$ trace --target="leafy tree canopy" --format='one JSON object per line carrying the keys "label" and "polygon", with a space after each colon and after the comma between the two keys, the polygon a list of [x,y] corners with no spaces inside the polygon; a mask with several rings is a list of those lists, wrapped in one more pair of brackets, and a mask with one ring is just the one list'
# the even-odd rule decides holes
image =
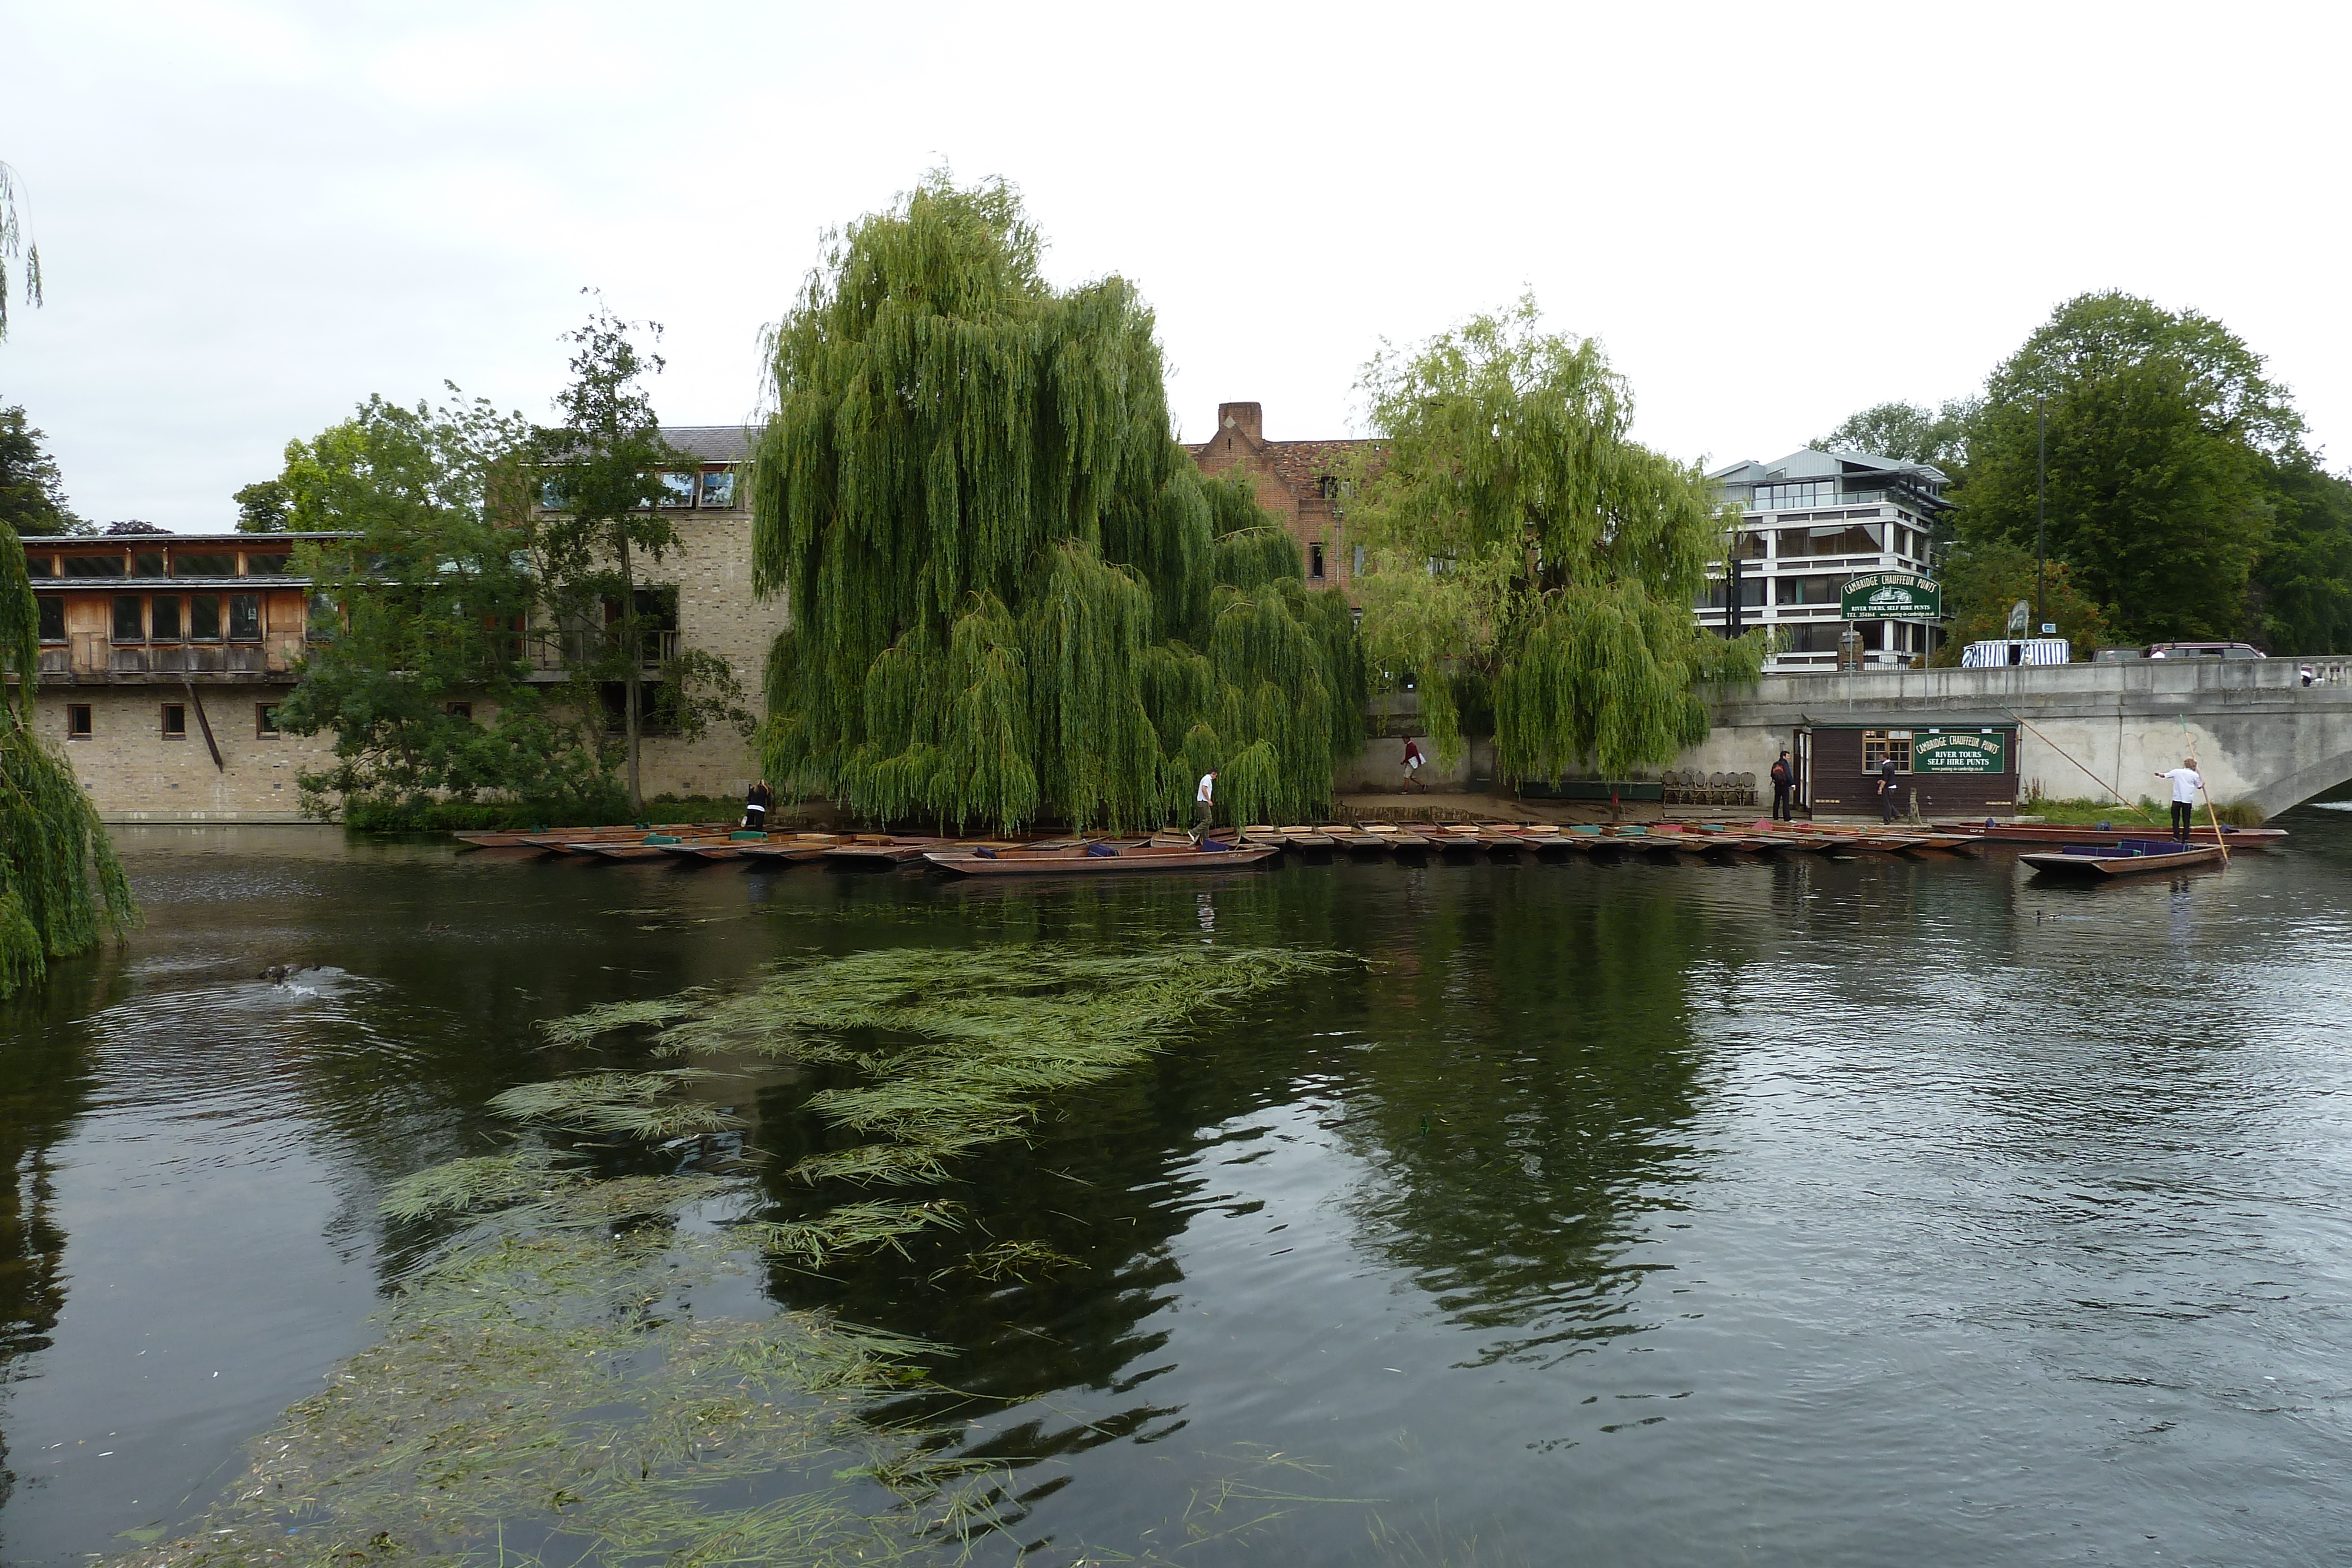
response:
{"label": "leafy tree canopy", "polygon": [[1362,674],[1345,600],[1305,589],[1297,548],[1239,485],[1206,479],[1172,439],[1151,313],[1118,277],[1058,290],[1039,274],[1040,240],[1009,186],[957,187],[943,173],[841,234],[771,340],[775,409],[759,451],[753,492],[757,585],[786,593],[792,624],[772,648],[762,745],[769,776],[873,815],[1012,827],[1043,818],[1126,827],[1158,822],[1190,801],[1197,773],[1221,769],[1220,802],[1244,820],[1295,820],[1328,800],[1333,757],[1361,743]]}
{"label": "leafy tree canopy", "polygon": [[2063,560],[2052,560],[2038,573],[2034,552],[2003,538],[1957,547],[1940,567],[1948,636],[1929,662],[1938,665],[1957,665],[1966,646],[1972,642],[2006,637],[2012,608],[2021,601],[2031,604],[2039,597],[2042,620],[2054,624],[2081,654],[2115,643],[2116,635],[2101,605],[2082,591]]}
{"label": "leafy tree canopy", "polygon": [[1765,651],[1761,632],[1730,643],[1697,628],[1690,613],[1727,536],[1702,472],[1631,440],[1632,395],[1594,341],[1541,332],[1531,298],[1507,313],[1480,317],[1410,351],[1385,353],[1368,366],[1363,382],[1374,428],[1385,440],[1382,466],[1363,476],[1350,518],[1377,569],[1360,580],[1367,649],[1381,669],[1417,672],[1424,717],[1443,756],[1458,756],[1463,742],[1452,681],[1427,676],[1465,667],[1491,682],[1499,773],[1511,781],[1550,777],[1589,764],[1608,774],[1666,761],[1707,733],[1707,712],[1693,689],[1701,681],[1755,676]]}
{"label": "leafy tree canopy", "polygon": [[284,480],[266,480],[248,485],[235,492],[232,497],[238,510],[237,531],[249,533],[282,532],[287,530],[290,494]]}
{"label": "leafy tree canopy", "polygon": [[0,998],[42,978],[48,960],[82,952],[131,924],[133,909],[128,883],[95,809],[65,759],[36,736],[33,727],[38,653],[38,614],[21,542],[5,518],[0,518],[0,668],[14,677],[0,683]]}
{"label": "leafy tree canopy", "polygon": [[334,765],[300,778],[306,809],[320,816],[362,802],[385,806],[490,794],[568,810],[614,805],[601,722],[583,723],[530,683],[521,631],[535,593],[521,521],[529,425],[478,399],[409,408],[371,396],[352,415],[310,440],[289,443],[278,486],[292,529],[357,534],[353,540],[302,545],[297,554],[329,609],[315,620],[296,689],[278,713],[280,726],[295,733],[334,732]]}
{"label": "leafy tree canopy", "polygon": [[58,465],[44,445],[44,432],[30,425],[26,411],[20,406],[0,407],[0,523],[22,537],[63,535],[88,528],[72,511],[65,495]]}
{"label": "leafy tree canopy", "polygon": [[1851,415],[1828,434],[1811,444],[1814,450],[1870,455],[1935,465],[1955,481],[1963,476],[1967,465],[1969,427],[1980,404],[1980,399],[1960,398],[1945,401],[1937,411],[1905,402],[1884,402]]}
{"label": "leafy tree canopy", "polygon": [[38,308],[43,302],[43,277],[38,246],[27,239],[19,214],[18,175],[9,165],[0,162],[0,340],[5,340],[9,327],[8,305],[9,263],[21,261],[21,285],[25,303]]}
{"label": "leafy tree canopy", "polygon": [[2119,632],[2135,640],[2229,638],[2263,631],[2257,589],[2280,608],[2283,628],[2331,627],[2326,595],[2310,575],[2340,552],[2326,507],[2299,510],[2291,559],[2270,562],[2281,510],[2275,485],[2303,465],[2302,422],[2283,389],[2263,375],[2263,359],[2214,319],[2106,292],[2069,300],[1989,378],[1986,402],[1972,423],[1969,475],[1958,496],[1958,527],[1968,540],[2035,546],[2042,416],[2046,413],[2048,553],[2072,567],[2072,580]]}
{"label": "leafy tree canopy", "polygon": [[168,534],[170,530],[159,525],[142,519],[123,519],[108,524],[102,531],[104,535],[113,537],[152,536]]}
{"label": "leafy tree canopy", "polygon": [[663,727],[691,738],[714,721],[750,727],[740,685],[726,663],[703,651],[663,646],[653,635],[665,591],[646,588],[639,573],[681,546],[681,536],[663,504],[671,497],[666,475],[693,483],[698,463],[667,441],[642,377],[660,372],[663,360],[636,347],[633,332],[659,338],[659,325],[625,323],[600,304],[584,325],[569,335],[572,379],[554,401],[562,421],[531,431],[529,452],[544,497],[556,504],[538,516],[531,533],[541,619],[558,627],[563,664],[583,696],[595,683],[620,685],[626,800],[632,813],[642,806],[641,757],[648,703]]}

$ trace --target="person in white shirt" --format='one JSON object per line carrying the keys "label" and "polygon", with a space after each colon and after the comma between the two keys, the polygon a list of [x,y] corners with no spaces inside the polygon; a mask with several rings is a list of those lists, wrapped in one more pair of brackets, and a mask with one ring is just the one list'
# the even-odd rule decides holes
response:
{"label": "person in white shirt", "polygon": [[2171,786],[2171,821],[2173,836],[2176,841],[2186,842],[2189,841],[2193,816],[2193,808],[2198,794],[2205,786],[2192,758],[2186,758],[2179,768],[2156,773],[2155,777],[2168,780]]}
{"label": "person in white shirt", "polygon": [[1217,770],[1212,769],[1201,776],[1196,791],[1197,821],[1191,836],[1196,842],[1206,835],[1213,818],[1213,782],[1217,777]]}

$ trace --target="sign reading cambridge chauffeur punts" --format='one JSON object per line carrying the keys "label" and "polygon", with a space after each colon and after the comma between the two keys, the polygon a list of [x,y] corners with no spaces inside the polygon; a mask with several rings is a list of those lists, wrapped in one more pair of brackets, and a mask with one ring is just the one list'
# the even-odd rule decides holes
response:
{"label": "sign reading cambridge chauffeur punts", "polygon": [[1998,730],[1952,730],[1928,729],[1915,731],[1912,745],[1912,770],[1914,774],[1927,773],[2000,774],[2006,771],[2006,734]]}
{"label": "sign reading cambridge chauffeur punts", "polygon": [[1940,585],[1936,580],[1919,573],[1904,570],[1885,570],[1859,575],[1847,580],[1842,591],[1842,617],[1846,620],[1880,619],[1938,620],[1942,619]]}

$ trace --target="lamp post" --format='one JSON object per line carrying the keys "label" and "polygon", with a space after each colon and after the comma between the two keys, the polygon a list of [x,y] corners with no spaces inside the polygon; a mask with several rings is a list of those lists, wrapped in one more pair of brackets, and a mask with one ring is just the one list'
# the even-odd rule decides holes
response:
{"label": "lamp post", "polygon": [[2037,570],[2033,609],[2034,634],[2040,636],[2042,624],[2042,609],[2046,567],[2046,401],[2044,395],[2037,392]]}

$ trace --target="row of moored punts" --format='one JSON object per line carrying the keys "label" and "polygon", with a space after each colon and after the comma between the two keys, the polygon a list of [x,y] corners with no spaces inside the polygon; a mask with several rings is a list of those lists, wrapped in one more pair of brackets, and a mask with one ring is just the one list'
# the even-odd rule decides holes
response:
{"label": "row of moored punts", "polygon": [[745,831],[717,824],[684,824],[521,832],[462,832],[455,836],[473,845],[599,861],[743,862],[755,866],[822,862],[843,868],[927,864],[963,875],[1098,874],[1122,872],[1239,869],[1283,854],[1484,858],[1639,857],[1664,861],[1824,855],[1884,855],[1915,859],[1970,853],[1988,840],[1985,832],[1961,825],[1874,828],[1762,821],[1748,825],[1689,822],[1607,825],[1485,822],[1289,826],[1261,824],[1221,831],[1202,843],[1171,833],[1033,840],[899,834]]}

